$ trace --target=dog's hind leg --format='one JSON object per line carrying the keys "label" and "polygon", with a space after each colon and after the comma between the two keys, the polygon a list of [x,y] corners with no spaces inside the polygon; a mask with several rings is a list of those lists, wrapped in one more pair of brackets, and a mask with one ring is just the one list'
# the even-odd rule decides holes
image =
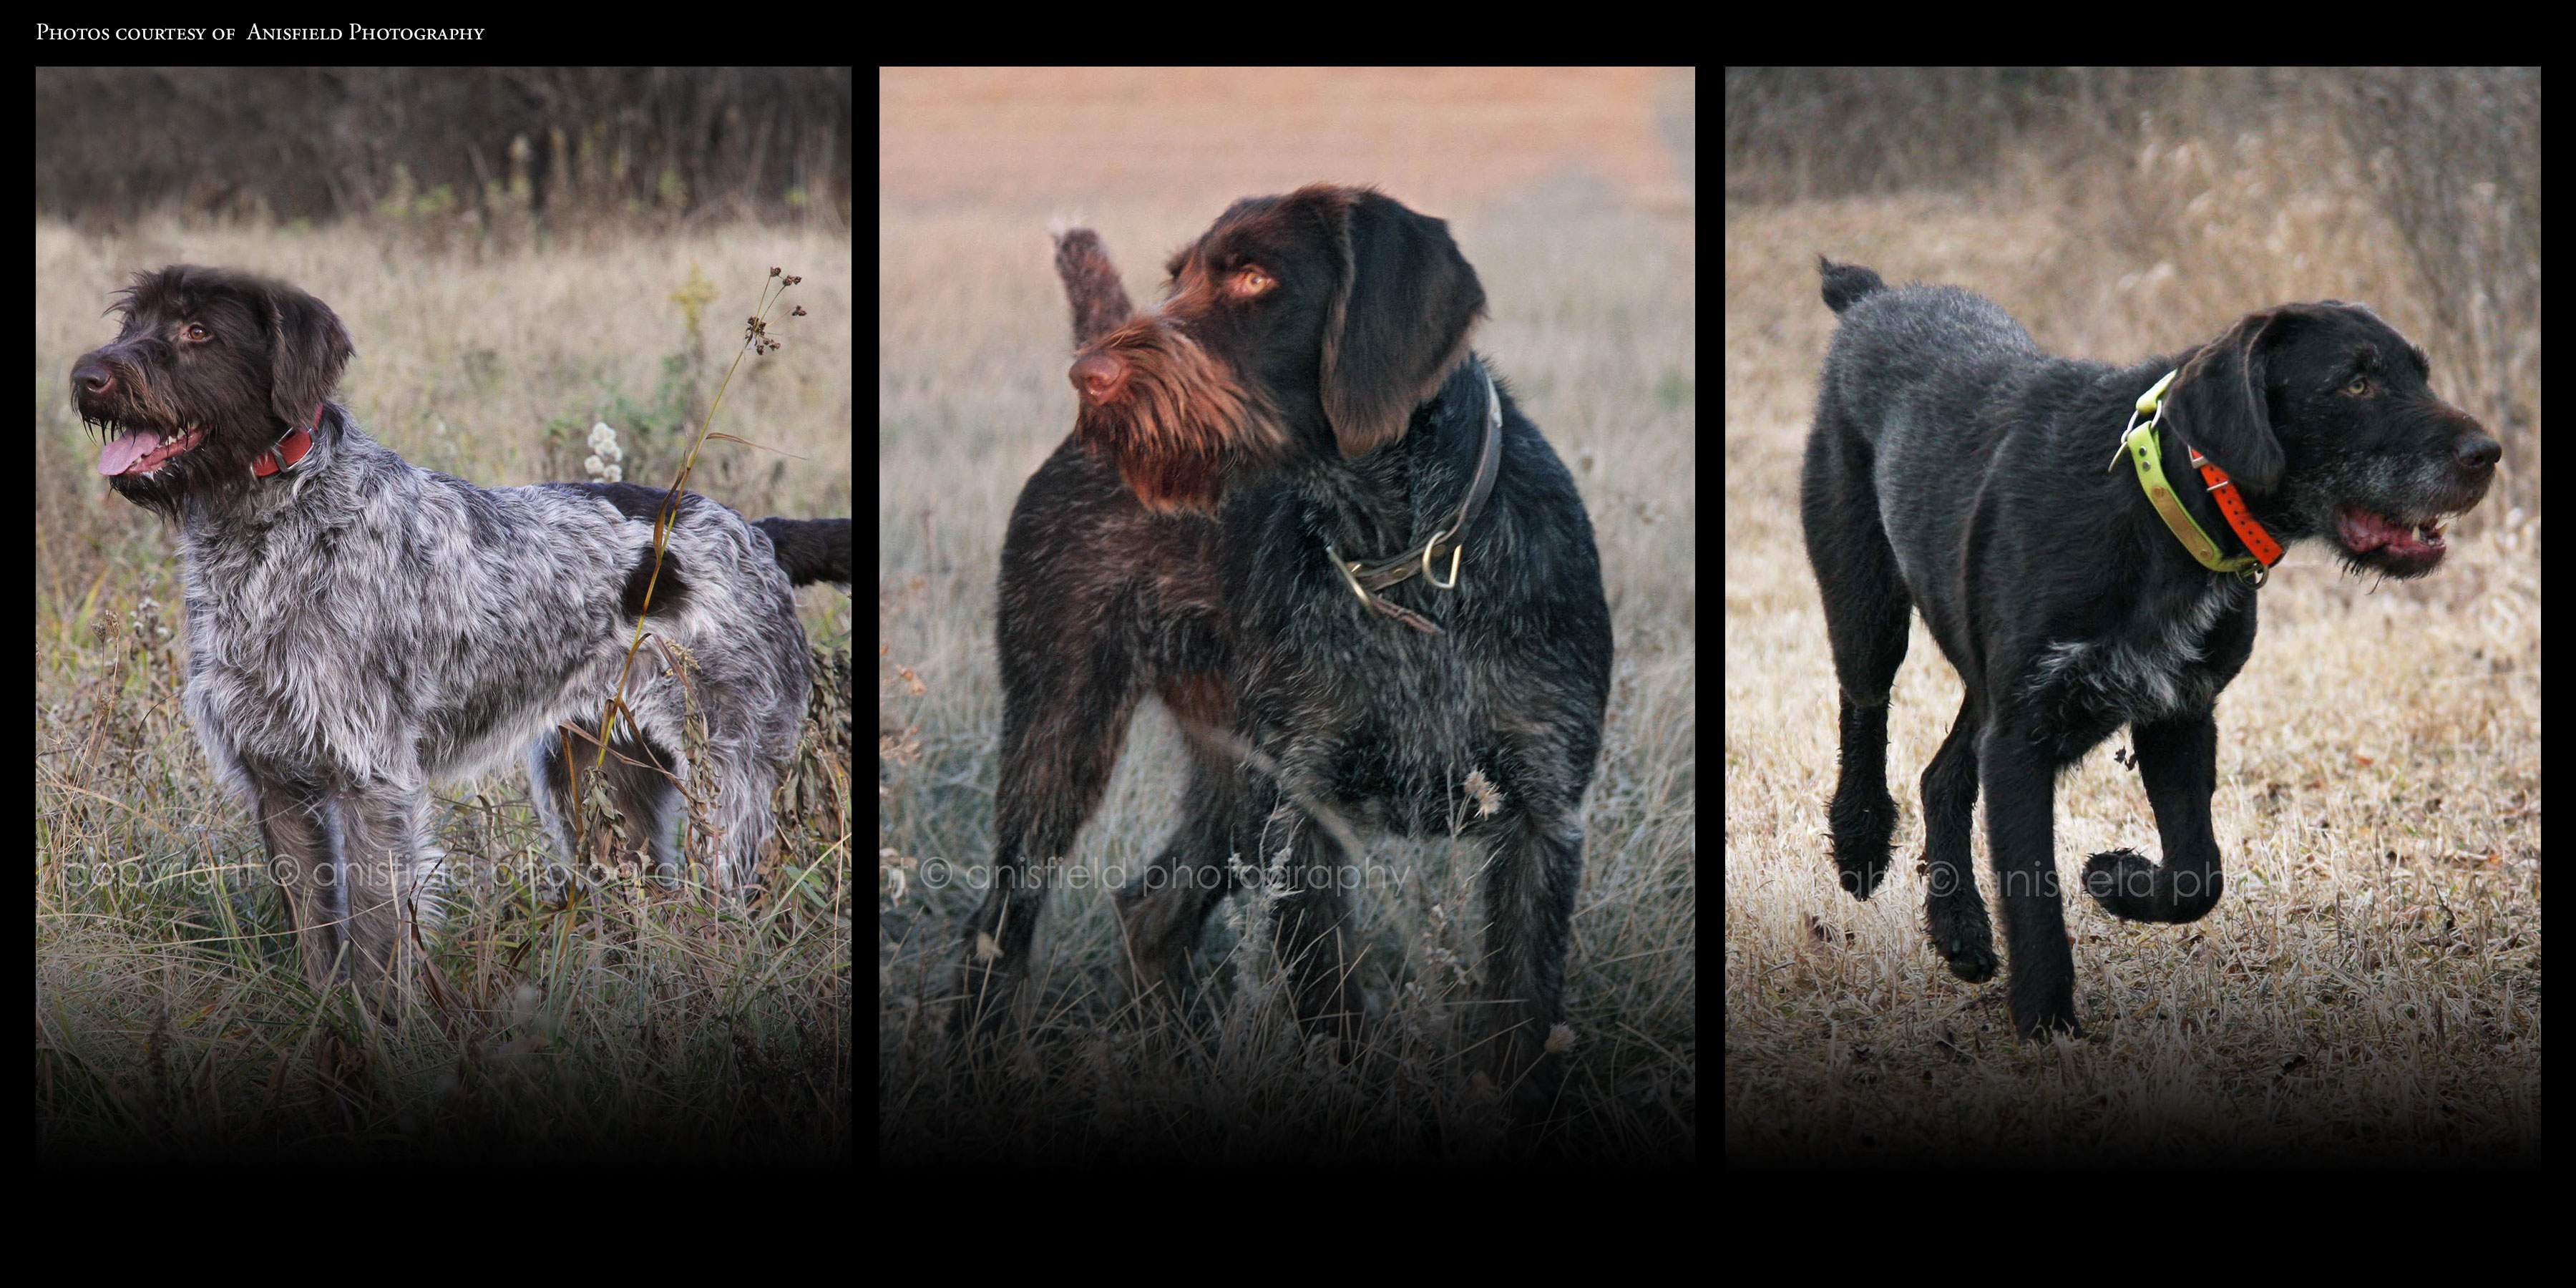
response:
{"label": "dog's hind leg", "polygon": [[2107,912],[2127,920],[2175,923],[2197,920],[2214,907],[2223,889],[2222,861],[2214,837],[2208,802],[2214,789],[2215,715],[2206,712],[2131,727],[2139,767],[2155,814],[2166,860],[2161,867],[2128,849],[2095,854],[2086,865],[2086,889]]}
{"label": "dog's hind leg", "polygon": [[1007,690],[1000,777],[996,791],[995,852],[987,896],[967,923],[959,964],[954,1027],[995,1030],[1005,1023],[1026,973],[1035,929],[1058,864],[1099,801],[1123,744],[1137,695],[1132,672],[1111,653],[1090,653],[1095,665],[1033,683],[1023,681]]}
{"label": "dog's hind leg", "polygon": [[1179,824],[1145,870],[1120,887],[1113,897],[1123,936],[1125,972],[1131,995],[1139,1000],[1185,1001],[1193,988],[1193,958],[1211,911],[1237,885],[1236,863],[1257,864],[1245,780],[1231,733],[1232,694],[1218,679],[1202,675],[1164,685],[1161,696],[1184,731],[1192,765]]}
{"label": "dog's hind leg", "polygon": [[1930,939],[1956,977],[1975,984],[1992,978],[1998,966],[1988,913],[1974,881],[1970,831],[1978,792],[1978,746],[1985,716],[1975,688],[1971,687],[1948,736],[1920,778],[1925,812],[1926,912]]}
{"label": "dog's hind leg", "polygon": [[1005,1026],[1025,977],[1035,928],[1059,864],[1099,803],[1148,680],[1122,633],[1136,628],[1127,610],[1113,603],[1116,584],[1104,589],[1075,567],[1102,531],[1100,524],[1067,536],[1062,525],[1051,525],[1042,489],[1063,470],[1089,469],[1076,448],[1074,458],[1060,450],[1023,493],[1004,547],[999,650],[1004,694],[1000,770],[995,795],[994,854],[987,895],[966,924],[958,962],[952,1029],[991,1032]]}
{"label": "dog's hind leg", "polygon": [[1907,652],[1911,602],[1883,528],[1870,475],[1870,448],[1854,433],[1821,421],[1809,443],[1802,492],[1802,516],[1808,550],[1820,587],[1840,693],[1840,770],[1829,812],[1834,852],[1843,886],[1857,898],[1869,898],[1885,875],[1897,811],[1885,783],[1887,705],[1894,677]]}

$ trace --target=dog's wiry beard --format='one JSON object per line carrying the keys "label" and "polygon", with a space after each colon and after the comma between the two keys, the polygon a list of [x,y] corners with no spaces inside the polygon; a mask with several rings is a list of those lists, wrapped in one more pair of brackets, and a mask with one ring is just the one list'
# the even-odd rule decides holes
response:
{"label": "dog's wiry beard", "polygon": [[1152,511],[1214,514],[1231,488],[1271,471],[1286,456],[1289,437],[1280,414],[1261,393],[1246,386],[1195,343],[1141,319],[1096,344],[1092,351],[1118,354],[1129,364],[1127,376],[1105,403],[1084,397],[1076,414],[1076,436],[1114,462],[1139,501]]}
{"label": "dog's wiry beard", "polygon": [[2306,469],[2271,505],[2257,505],[2257,512],[2283,539],[2314,538],[2330,544],[2347,571],[2408,581],[2432,573],[2445,561],[2448,551],[2446,526],[2482,501],[2487,485],[2486,477],[2418,477],[2403,472],[2400,463],[2367,459],[2337,466]]}
{"label": "dog's wiry beard", "polygon": [[2377,573],[2405,581],[2426,575],[2442,564],[2449,548],[2442,528],[2451,515],[2438,514],[2418,519],[2395,519],[2360,507],[2346,507],[2336,513],[2331,531],[2343,563],[2357,571]]}
{"label": "dog's wiry beard", "polygon": [[247,489],[259,482],[253,471],[259,458],[273,451],[292,430],[267,416],[182,419],[146,402],[121,406],[83,406],[85,424],[102,439],[98,467],[112,489],[128,500],[176,520],[193,502],[220,502],[227,493]]}

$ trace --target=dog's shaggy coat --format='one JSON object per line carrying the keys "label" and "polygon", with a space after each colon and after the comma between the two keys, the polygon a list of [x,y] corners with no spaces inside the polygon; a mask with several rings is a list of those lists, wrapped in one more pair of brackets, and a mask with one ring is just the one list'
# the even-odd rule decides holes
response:
{"label": "dog's shaggy coat", "polygon": [[[720,888],[751,884],[770,824],[770,794],[799,734],[810,668],[790,583],[849,578],[849,520],[746,522],[721,503],[684,493],[657,573],[651,547],[664,491],[619,483],[487,489],[409,464],[363,432],[330,396],[353,349],[338,318],[321,301],[291,287],[228,271],[177,266],[139,275],[121,297],[122,334],[78,361],[72,379],[82,416],[107,436],[98,467],[117,492],[179,523],[190,648],[185,703],[212,763],[249,805],[295,921],[305,973],[317,984],[351,978],[384,1003],[409,972],[415,915],[435,912],[440,859],[425,835],[428,784],[479,775],[519,758],[542,816],[569,855],[575,766],[587,773],[597,750],[564,726],[595,738],[604,701],[616,692],[639,615],[650,637],[624,687],[628,711],[604,769],[614,799],[667,870],[700,852]],[[680,788],[696,772],[715,785],[711,838],[684,847]],[[683,749],[690,719],[702,720],[706,763],[694,766]],[[683,651],[694,667],[687,694],[673,676]]]}
{"label": "dog's shaggy coat", "polygon": [[1960,979],[1982,982],[1997,970],[1988,919],[1968,862],[1971,811],[1982,786],[2012,968],[2009,1002],[2020,1035],[2078,1030],[2053,845],[2054,775],[2126,724],[2166,851],[2161,866],[2125,849],[2091,857],[2086,888],[2109,913],[2138,921],[2193,921],[2217,904],[2223,878],[2208,808],[2215,781],[2215,700],[2247,658],[2257,629],[2255,580],[2198,563],[2150,504],[2120,445],[2141,394],[2173,372],[2158,426],[2166,468],[2187,509],[2230,557],[2249,549],[2184,463],[2194,447],[2222,467],[2273,540],[2329,540],[2352,568],[2404,578],[2428,573],[2445,555],[2439,522],[2482,498],[2501,450],[2475,420],[2430,392],[2424,354],[2366,308],[2328,300],[2251,313],[2210,344],[2126,367],[2049,356],[1996,304],[1955,287],[1889,287],[1869,268],[1822,263],[1822,298],[1842,317],[1823,370],[1805,467],[1802,514],[1841,689],[1841,770],[1829,817],[1844,887],[1866,899],[1886,873],[1896,809],[1884,783],[1887,701],[1916,607],[1966,687],[1958,720],[1923,775],[1928,922],[1934,945]]}
{"label": "dog's shaggy coat", "polygon": [[1047,877],[1099,800],[1137,702],[1156,693],[1191,731],[1192,770],[1180,824],[1162,850],[1115,897],[1139,994],[1186,991],[1204,924],[1246,873],[1278,880],[1276,940],[1291,969],[1299,1018],[1313,1032],[1359,1037],[1367,1010],[1346,893],[1360,829],[1466,837],[1484,852],[1478,1061],[1531,1117],[1551,1110],[1563,1078],[1564,969],[1582,864],[1580,805],[1599,752],[1613,647],[1592,529],[1569,472],[1468,343],[1486,297],[1445,224],[1373,191],[1319,185],[1237,203],[1171,261],[1167,298],[1133,317],[1095,236],[1075,229],[1058,246],[1082,351],[1068,373],[1081,397],[1075,432],[1025,485],[1003,543],[998,647],[1005,694],[993,885],[962,936],[960,1016],[1000,1017],[1023,978]]}

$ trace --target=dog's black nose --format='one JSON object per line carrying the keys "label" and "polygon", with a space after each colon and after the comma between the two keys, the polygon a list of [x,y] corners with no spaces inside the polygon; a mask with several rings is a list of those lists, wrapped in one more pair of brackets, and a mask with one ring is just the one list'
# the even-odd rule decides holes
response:
{"label": "dog's black nose", "polygon": [[2482,471],[2491,467],[2501,458],[2501,446],[2499,441],[2483,433],[2471,433],[2461,437],[2454,445],[2455,460],[2462,469]]}

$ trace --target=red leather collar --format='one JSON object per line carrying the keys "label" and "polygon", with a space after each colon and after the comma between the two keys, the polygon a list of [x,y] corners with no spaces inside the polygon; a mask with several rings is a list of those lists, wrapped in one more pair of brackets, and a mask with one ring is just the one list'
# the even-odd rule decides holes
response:
{"label": "red leather collar", "polygon": [[319,428],[327,407],[318,405],[312,426],[299,426],[270,451],[255,459],[253,469],[254,477],[265,477],[279,473],[282,469],[296,464],[306,457],[311,447],[313,434]]}

